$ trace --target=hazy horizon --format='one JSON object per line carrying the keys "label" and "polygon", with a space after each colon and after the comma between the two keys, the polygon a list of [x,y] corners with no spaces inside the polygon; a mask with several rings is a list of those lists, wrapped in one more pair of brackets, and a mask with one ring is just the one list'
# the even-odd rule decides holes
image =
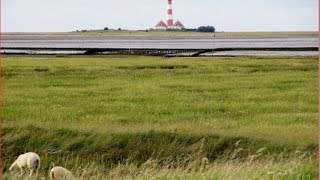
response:
{"label": "hazy horizon", "polygon": [[[157,1],[147,0],[143,0],[139,3],[127,0],[121,0],[114,2],[109,2],[98,0],[70,0],[66,1],[62,0],[51,1],[45,0],[31,0],[27,1],[19,0],[2,0],[3,11],[2,16],[2,32],[62,32],[86,29],[102,29],[106,27],[114,29],[120,28],[124,29],[137,30],[152,28],[160,20],[166,21],[166,0]],[[197,1],[187,0],[173,0],[173,13],[174,21],[179,20],[188,28],[195,28],[202,25],[214,25],[217,31],[236,32],[291,32],[304,31],[311,32],[318,31],[318,1],[314,0],[271,0],[267,1],[255,0],[244,0],[240,2],[235,0],[222,1],[215,1],[201,0]]]}

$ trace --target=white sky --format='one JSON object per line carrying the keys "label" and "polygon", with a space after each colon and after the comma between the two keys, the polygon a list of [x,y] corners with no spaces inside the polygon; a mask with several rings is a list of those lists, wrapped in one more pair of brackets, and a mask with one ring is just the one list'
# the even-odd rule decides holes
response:
{"label": "white sky", "polygon": [[[2,0],[2,30],[5,32],[52,32],[69,31],[85,29],[103,29],[103,27],[129,29],[146,29],[154,26],[160,20],[166,20],[166,4],[167,0],[117,0],[113,1],[109,0]],[[173,11],[174,21],[179,20],[188,28],[195,28],[201,25],[214,25],[218,31],[318,31],[318,0],[218,0],[173,0]]]}

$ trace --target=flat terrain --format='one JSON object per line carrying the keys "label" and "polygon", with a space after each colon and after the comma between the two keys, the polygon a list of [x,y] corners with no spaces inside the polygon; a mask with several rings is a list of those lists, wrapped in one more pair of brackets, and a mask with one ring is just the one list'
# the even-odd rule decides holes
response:
{"label": "flat terrain", "polygon": [[[190,33],[186,32],[147,32],[133,31],[130,36],[130,31],[91,31],[89,32],[51,33],[5,33],[2,37],[2,47],[11,48],[81,48],[106,48],[143,49],[205,49],[228,48],[302,48],[300,47],[309,48],[318,47],[318,40],[316,32],[279,32],[233,33],[200,33],[194,32]],[[307,52],[286,52],[278,55],[302,56],[311,55],[316,55],[313,51]],[[268,55],[262,52],[256,53],[248,51],[244,54],[251,55]],[[17,51],[6,49],[1,51],[2,53],[6,52],[17,53]],[[241,52],[232,52],[232,55],[242,55]],[[27,52],[31,54],[35,51],[18,51],[19,53]],[[74,54],[78,52],[68,52]]]}
{"label": "flat terrain", "polygon": [[[113,49],[117,48],[126,49],[188,49],[194,50],[205,49],[230,48],[318,48],[318,41],[317,32],[233,32],[221,33],[223,32],[213,33],[183,32],[171,32],[159,31],[153,32],[135,31],[122,31],[96,31],[80,32],[58,33],[4,33],[2,37],[2,47],[7,48],[1,50],[2,53],[55,54],[76,54],[85,52],[73,51],[47,51],[28,50],[28,48],[71,48],[76,49],[99,48],[108,48]],[[283,55],[288,56],[312,56],[317,55],[317,52],[310,50],[297,52],[290,51],[284,52],[269,52],[271,51],[259,52],[250,51],[242,52],[234,51],[234,52],[207,54],[207,56],[244,56],[279,56]],[[8,48],[26,48],[22,50],[13,50]]]}
{"label": "flat terrain", "polygon": [[81,32],[61,32],[53,33],[55,32],[48,33],[50,32],[44,33],[46,32],[40,33],[24,33],[26,32],[8,33],[4,32],[2,35],[5,37],[11,35],[18,35],[22,36],[33,35],[45,35],[49,36],[52,35],[57,36],[61,35],[61,36],[65,35],[80,36],[92,36],[111,37],[116,37],[120,36],[124,37],[128,37],[132,36],[137,37],[171,37],[182,38],[186,37],[191,38],[193,37],[198,38],[205,37],[203,38],[211,37],[215,35],[216,38],[268,38],[291,37],[317,37],[319,32],[223,32],[209,33],[191,32],[157,31],[143,32],[145,31],[131,31],[127,30],[117,31],[111,30],[107,31],[99,30],[93,30],[95,31]]}
{"label": "flat terrain", "polygon": [[27,40],[20,39],[12,40],[3,40],[2,45],[4,47],[22,47],[26,48],[30,47],[45,48],[127,48],[162,49],[204,49],[227,48],[255,48],[259,47],[266,48],[297,47],[318,47],[318,38],[285,38],[263,39],[265,38],[257,39],[216,39],[212,38],[204,39],[176,39],[172,40],[168,39],[157,40],[125,39],[101,39],[98,37],[95,39],[85,37],[76,39],[67,39],[71,37],[62,37],[54,39],[51,37],[45,37],[49,39],[37,40],[33,39]]}
{"label": "flat terrain", "polygon": [[317,179],[317,149],[317,57],[277,57],[207,58],[173,58],[126,56],[57,56],[3,56],[3,150],[5,178],[10,178],[6,171],[17,155],[27,151],[36,151],[42,158],[40,176],[45,176],[52,164],[64,166],[71,170],[79,177],[89,176],[93,179],[110,178],[146,178],[150,177],[169,178],[207,178],[252,179],[256,178],[295,179]]}

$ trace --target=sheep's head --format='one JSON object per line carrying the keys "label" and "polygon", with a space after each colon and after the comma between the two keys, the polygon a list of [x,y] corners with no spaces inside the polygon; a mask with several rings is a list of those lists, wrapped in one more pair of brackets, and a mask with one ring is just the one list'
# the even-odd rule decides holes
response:
{"label": "sheep's head", "polygon": [[14,162],[9,169],[10,173],[14,173],[17,169],[18,167],[16,163],[17,162]]}

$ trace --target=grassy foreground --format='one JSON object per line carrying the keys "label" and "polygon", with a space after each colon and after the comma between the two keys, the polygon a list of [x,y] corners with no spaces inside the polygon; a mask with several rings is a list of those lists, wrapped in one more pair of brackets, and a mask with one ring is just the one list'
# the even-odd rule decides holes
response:
{"label": "grassy foreground", "polygon": [[47,177],[47,173],[53,164],[64,166],[71,170],[79,177],[95,179],[115,178],[212,178],[246,179],[250,178],[316,179],[318,174],[317,169],[317,58],[313,57],[199,58],[124,57],[76,56],[65,57],[43,56],[4,56],[3,61],[3,150],[5,179],[12,178],[6,170],[19,154],[28,151],[37,152],[42,159],[40,176]]}

